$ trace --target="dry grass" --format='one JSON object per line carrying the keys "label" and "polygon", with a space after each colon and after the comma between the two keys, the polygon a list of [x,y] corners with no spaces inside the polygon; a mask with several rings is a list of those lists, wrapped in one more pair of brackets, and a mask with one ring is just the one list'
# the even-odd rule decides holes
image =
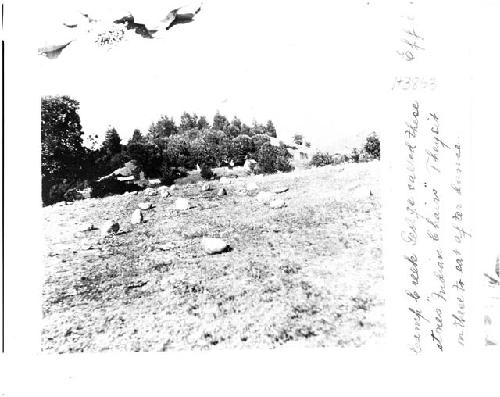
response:
{"label": "dry grass", "polygon": [[[42,346],[44,351],[59,352],[90,351],[162,351],[170,349],[192,349],[276,347],[285,344],[299,344],[307,346],[358,346],[376,341],[383,333],[381,213],[379,195],[379,163],[348,164],[260,177],[237,178],[228,188],[228,196],[217,197],[216,190],[201,193],[198,185],[183,185],[168,198],[150,197],[155,208],[144,212],[146,223],[132,226],[130,217],[138,202],[146,200],[142,193],[137,196],[116,196],[103,199],[89,199],[66,206],[44,207],[46,246]],[[286,185],[290,189],[279,196],[287,201],[287,207],[273,210],[259,202],[243,189],[250,180],[256,182],[261,190],[269,190],[278,185]],[[224,238],[231,246],[231,251],[210,257],[203,252],[200,241],[203,236]],[[116,219],[122,230],[115,236],[101,238],[99,231],[79,232],[78,228],[88,221],[99,227],[107,219]],[[181,213],[172,208],[176,197],[189,197],[196,208]]]}

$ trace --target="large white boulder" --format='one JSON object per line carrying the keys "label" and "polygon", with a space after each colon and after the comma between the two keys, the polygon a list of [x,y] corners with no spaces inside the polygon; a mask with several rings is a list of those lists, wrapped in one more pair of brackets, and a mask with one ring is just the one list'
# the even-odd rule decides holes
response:
{"label": "large white boulder", "polygon": [[187,210],[191,208],[191,205],[188,199],[184,198],[178,198],[175,203],[175,209],[180,210]]}
{"label": "large white boulder", "polygon": [[202,245],[205,252],[210,255],[225,252],[229,246],[224,240],[217,238],[203,238],[202,241]]}
{"label": "large white boulder", "polygon": [[131,219],[131,223],[134,224],[139,224],[143,222],[143,217],[142,213],[140,209],[136,209],[132,215]]}

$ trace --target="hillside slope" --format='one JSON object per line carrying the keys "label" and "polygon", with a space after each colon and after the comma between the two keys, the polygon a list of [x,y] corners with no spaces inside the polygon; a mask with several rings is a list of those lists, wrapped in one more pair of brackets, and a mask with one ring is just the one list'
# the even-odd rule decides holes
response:
{"label": "hillside slope", "polygon": [[[53,352],[96,351],[163,351],[171,349],[192,349],[276,347],[280,345],[329,346],[358,346],[377,341],[384,331],[382,287],[383,275],[381,254],[382,233],[378,162],[362,164],[347,164],[259,177],[238,178],[227,186],[228,196],[217,196],[218,182],[212,182],[215,190],[201,192],[199,185],[185,185],[173,191],[168,198],[151,197],[154,208],[143,212],[147,222],[137,225],[130,224],[130,218],[138,203],[146,200],[143,193],[99,199],[88,199],[65,206],[52,206],[43,208],[46,249],[44,260],[46,274],[43,290],[43,317],[42,350]],[[262,192],[277,186],[287,186],[289,191],[277,195],[286,201],[287,207],[274,209],[260,203],[244,186],[254,181]],[[232,249],[222,254],[210,256],[204,253],[200,241],[203,236],[224,238]],[[120,222],[120,233],[102,239],[99,230],[83,232],[78,230],[88,221],[99,227],[107,218]],[[184,211],[175,210],[173,204],[178,197],[188,197],[195,208]]]}

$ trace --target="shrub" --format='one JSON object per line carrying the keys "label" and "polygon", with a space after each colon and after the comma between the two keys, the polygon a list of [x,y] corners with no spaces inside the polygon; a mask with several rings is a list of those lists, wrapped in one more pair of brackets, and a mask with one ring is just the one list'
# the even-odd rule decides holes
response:
{"label": "shrub", "polygon": [[277,149],[276,166],[276,170],[279,171],[284,172],[288,172],[292,171],[293,167],[290,163],[290,159],[293,157],[285,147],[278,147],[280,148],[275,148]]}
{"label": "shrub", "polygon": [[276,147],[267,143],[262,145],[257,154],[257,161],[259,165],[260,172],[265,173],[274,173],[278,171],[287,172],[291,171],[292,167],[290,163],[290,158],[292,157],[286,148],[282,147]]}
{"label": "shrub", "polygon": [[353,148],[351,156],[351,158],[355,163],[359,163],[360,154],[358,150],[359,149]]}
{"label": "shrub", "polygon": [[256,154],[264,144],[269,143],[270,143],[270,138],[268,135],[264,134],[257,134],[251,137],[254,151]]}
{"label": "shrub", "polygon": [[64,181],[53,184],[46,189],[47,193],[42,196],[44,206],[45,205],[50,205],[61,201],[65,201],[65,193],[70,189],[70,185],[64,179]]}
{"label": "shrub", "polygon": [[210,167],[204,164],[203,164],[201,168],[201,173],[200,171],[201,176],[203,179],[208,180],[213,178],[216,176],[215,174]]}
{"label": "shrub", "polygon": [[376,159],[380,159],[380,141],[378,136],[374,131],[373,133],[369,135],[366,139],[366,141],[364,147],[364,151],[370,155],[372,157]]}
{"label": "shrub", "polygon": [[71,202],[79,200],[81,200],[84,198],[82,194],[78,192],[76,188],[72,188],[72,189],[67,190],[64,195],[64,200],[67,201]]}
{"label": "shrub", "polygon": [[96,198],[100,198],[105,197],[109,195],[122,194],[128,191],[140,190],[139,186],[132,184],[128,184],[122,181],[120,181],[115,177],[111,177],[99,181],[95,181],[90,183],[91,191],[91,197]]}
{"label": "shrub", "polygon": [[165,154],[167,160],[164,159],[164,162],[172,166],[179,167],[184,167],[192,170],[195,166],[195,162],[197,159],[193,156],[193,152],[191,148],[191,143],[188,136],[185,134],[177,134],[168,138]]}
{"label": "shrub", "polygon": [[235,165],[239,166],[245,164],[245,158],[252,152],[254,147],[252,139],[246,135],[240,135],[230,141],[229,144],[229,155],[233,161]]}
{"label": "shrub", "polygon": [[327,165],[334,164],[334,156],[330,155],[329,153],[317,152],[312,157],[311,162],[310,160],[310,165],[317,167],[325,166]]}
{"label": "shrub", "polygon": [[180,168],[174,167],[170,167],[166,165],[162,167],[161,183],[168,186],[174,184],[175,180],[179,178],[187,176],[188,174],[185,170]]}

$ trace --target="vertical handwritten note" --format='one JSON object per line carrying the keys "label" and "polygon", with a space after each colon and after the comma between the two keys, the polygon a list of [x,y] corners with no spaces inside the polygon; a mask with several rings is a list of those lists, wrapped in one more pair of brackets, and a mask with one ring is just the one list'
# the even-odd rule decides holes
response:
{"label": "vertical handwritten note", "polygon": [[[469,166],[467,153],[470,149],[468,123],[468,104],[462,81],[467,79],[467,71],[459,62],[467,56],[466,48],[449,39],[450,32],[443,32],[438,21],[450,11],[445,8],[426,8],[417,1],[409,1],[401,10],[398,43],[395,49],[395,75],[391,86],[394,96],[395,121],[391,129],[394,138],[392,148],[400,157],[391,160],[391,170],[398,176],[391,180],[390,194],[397,196],[391,202],[400,209],[392,241],[399,247],[387,272],[396,272],[399,277],[392,298],[398,300],[396,307],[399,338],[410,351],[417,353],[428,351],[444,352],[464,346],[467,342],[467,293],[472,233],[470,224],[472,217],[467,202],[469,185],[463,169]],[[449,53],[456,53],[455,58],[448,58]]]}

